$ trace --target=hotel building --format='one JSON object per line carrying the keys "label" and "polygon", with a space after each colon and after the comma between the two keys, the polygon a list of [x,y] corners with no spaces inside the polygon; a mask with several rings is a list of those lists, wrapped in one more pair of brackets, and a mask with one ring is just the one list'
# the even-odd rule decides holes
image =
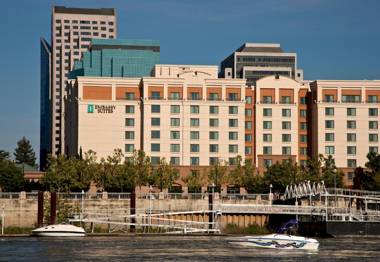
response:
{"label": "hotel building", "polygon": [[52,11],[51,30],[51,44],[49,45],[46,40],[41,39],[41,70],[41,89],[41,110],[40,165],[43,169],[46,164],[46,158],[48,154],[60,154],[63,150],[62,146],[64,137],[63,132],[64,128],[63,113],[62,108],[65,87],[69,78],[69,72],[74,68],[74,62],[80,59],[83,52],[87,50],[92,38],[116,38],[116,14],[114,9],[107,9],[69,8],[61,6],[54,6]]}
{"label": "hotel building", "polygon": [[370,152],[378,152],[380,144],[379,139],[379,123],[380,119],[379,115],[380,105],[380,80],[375,80],[371,81],[365,80],[360,81],[350,80],[317,80],[310,84],[312,92],[312,116],[311,120],[312,130],[311,134],[313,155],[323,154],[324,155],[332,155],[338,168],[343,169],[348,175],[348,179],[352,178],[354,168],[359,166],[364,167],[367,160],[366,155]]}

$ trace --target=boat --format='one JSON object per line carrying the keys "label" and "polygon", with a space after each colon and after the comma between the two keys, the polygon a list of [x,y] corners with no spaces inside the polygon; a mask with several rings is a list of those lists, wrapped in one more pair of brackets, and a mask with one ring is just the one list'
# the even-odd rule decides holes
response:
{"label": "boat", "polygon": [[259,236],[248,236],[240,238],[234,238],[232,243],[246,246],[262,248],[281,249],[287,249],[310,250],[318,250],[319,246],[319,242],[315,239],[298,236],[282,234],[291,228],[299,222],[295,220],[291,220],[283,225],[277,232],[277,233]]}
{"label": "boat", "polygon": [[86,235],[85,231],[82,227],[78,227],[73,225],[67,224],[54,224],[56,225],[51,225],[42,227],[32,230],[31,236],[56,237],[82,237]]}

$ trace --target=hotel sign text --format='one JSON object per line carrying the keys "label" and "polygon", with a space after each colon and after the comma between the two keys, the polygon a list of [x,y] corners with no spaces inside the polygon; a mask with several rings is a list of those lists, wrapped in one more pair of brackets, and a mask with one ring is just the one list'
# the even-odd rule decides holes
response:
{"label": "hotel sign text", "polygon": [[99,113],[110,114],[114,113],[116,106],[112,105],[95,105],[89,104],[87,108],[87,112],[90,113],[95,113],[95,112]]}

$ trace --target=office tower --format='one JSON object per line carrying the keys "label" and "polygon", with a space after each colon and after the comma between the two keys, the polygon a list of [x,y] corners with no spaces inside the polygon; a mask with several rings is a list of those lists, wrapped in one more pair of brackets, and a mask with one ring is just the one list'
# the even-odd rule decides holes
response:
{"label": "office tower", "polygon": [[[92,38],[116,38],[116,15],[114,9],[104,9],[70,8],[59,6],[55,6],[52,11],[51,32],[51,68],[50,72],[51,90],[50,92],[51,96],[51,146],[47,143],[41,144],[41,151],[54,154],[53,155],[62,153],[62,146],[63,142],[62,131],[64,129],[62,117],[63,114],[62,109],[65,85],[66,87],[69,72],[73,67],[75,61],[80,59],[82,52],[86,51]],[[46,156],[41,154],[40,165],[44,168]],[[41,97],[42,101],[47,98]],[[44,137],[41,141],[46,142]]]}
{"label": "office tower", "polygon": [[280,44],[264,43],[245,43],[234,52],[221,62],[221,70],[220,75],[223,77],[242,78],[247,79],[247,85],[254,85],[259,78],[271,75],[276,75],[287,76],[296,80],[301,81],[303,80],[303,70],[297,68],[297,53],[292,53],[284,52],[280,46]]}

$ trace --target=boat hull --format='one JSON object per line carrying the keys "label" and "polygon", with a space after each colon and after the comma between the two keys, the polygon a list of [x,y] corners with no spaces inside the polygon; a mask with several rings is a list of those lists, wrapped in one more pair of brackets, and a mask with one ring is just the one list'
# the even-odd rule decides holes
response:
{"label": "boat hull", "polygon": [[319,242],[317,240],[313,239],[295,236],[284,235],[276,234],[271,235],[246,237],[234,243],[245,246],[252,247],[273,249],[298,250],[318,250],[319,246]]}
{"label": "boat hull", "polygon": [[74,226],[72,225],[49,225],[49,226],[38,228],[32,231],[31,235],[33,236],[50,237],[82,237],[86,235],[85,231],[83,228]]}

